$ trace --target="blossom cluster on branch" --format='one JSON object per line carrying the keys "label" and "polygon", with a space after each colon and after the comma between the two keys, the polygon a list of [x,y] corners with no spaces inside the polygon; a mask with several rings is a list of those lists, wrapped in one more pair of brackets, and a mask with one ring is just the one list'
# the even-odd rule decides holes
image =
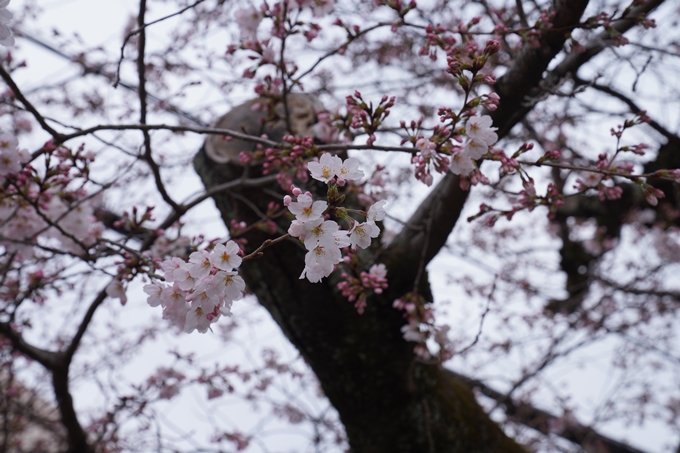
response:
{"label": "blossom cluster on branch", "polygon": [[[94,156],[80,149],[75,152],[65,147],[55,147],[49,143],[45,145],[46,155],[45,169],[39,169],[30,164],[31,154],[24,149],[18,149],[18,139],[6,133],[0,133],[0,229],[1,245],[19,260],[29,259],[41,250],[59,250],[64,254],[85,256],[101,235],[104,226],[93,215],[98,203],[96,194],[89,193],[86,186],[89,181],[89,166]],[[49,243],[54,239],[58,243]]]}
{"label": "blossom cluster on branch", "polygon": [[[296,198],[294,202],[288,194],[284,199],[284,203],[295,217],[288,231],[290,235],[302,241],[308,251],[305,257],[305,266],[300,278],[306,278],[311,282],[319,282],[322,278],[327,277],[342,260],[342,248],[368,248],[372,239],[378,237],[380,230],[375,222],[383,220],[385,215],[384,208],[385,200],[372,204],[366,214],[366,222],[358,222],[348,215],[348,211],[338,206],[342,199],[338,193],[338,187],[344,186],[346,182],[363,178],[364,172],[358,169],[359,161],[355,158],[349,158],[343,161],[340,157],[326,153],[321,156],[319,162],[310,162],[308,165],[311,177],[329,185],[328,193],[330,204],[320,200],[314,201],[310,192],[302,193],[301,189],[293,186],[292,193]],[[349,230],[342,230],[337,222],[324,217],[331,212],[349,224]]]}
{"label": "blossom cluster on branch", "polygon": [[163,317],[189,334],[194,330],[204,333],[209,329],[211,324],[217,322],[221,315],[231,315],[232,302],[243,297],[245,283],[235,270],[242,264],[241,251],[235,242],[229,241],[225,244],[218,244],[210,251],[202,250],[194,252],[190,255],[188,262],[176,256],[159,264],[165,274],[165,281],[173,284],[171,285],[155,281],[144,286],[144,290],[148,295],[147,302],[153,307],[160,305],[163,309]]}

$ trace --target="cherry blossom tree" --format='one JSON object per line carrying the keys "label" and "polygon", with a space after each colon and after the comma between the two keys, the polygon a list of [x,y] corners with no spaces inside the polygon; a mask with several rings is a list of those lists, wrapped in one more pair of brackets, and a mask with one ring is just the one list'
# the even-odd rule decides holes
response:
{"label": "cherry blossom tree", "polygon": [[[679,421],[677,310],[680,294],[678,87],[674,69],[680,54],[677,5],[661,0],[599,1],[411,1],[293,0],[250,2],[215,0],[140,1],[113,43],[94,45],[74,31],[102,18],[85,16],[53,26],[36,1],[0,1],[3,95],[0,128],[0,352],[0,445],[3,451],[270,451],[264,420],[305,428],[305,446],[273,445],[298,451],[406,452],[675,451]],[[245,344],[242,363],[205,360],[208,340],[230,349],[255,324],[261,306],[296,352],[290,360],[270,345]],[[207,439],[165,420],[168,403],[197,395],[199,389],[210,435]],[[220,401],[238,401],[263,420],[248,430],[211,413]],[[47,54],[64,66],[48,63],[51,80],[31,81]],[[664,432],[656,442],[628,437],[627,433]]]}

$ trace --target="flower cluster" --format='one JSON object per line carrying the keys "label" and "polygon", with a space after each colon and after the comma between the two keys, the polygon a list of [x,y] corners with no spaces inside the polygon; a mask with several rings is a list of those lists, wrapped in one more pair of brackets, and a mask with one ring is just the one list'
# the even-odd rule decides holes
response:
{"label": "flower cluster", "polygon": [[[323,278],[328,276],[342,259],[341,249],[346,247],[367,248],[370,244],[372,238],[379,236],[380,230],[375,222],[383,220],[385,215],[384,208],[385,201],[379,201],[370,207],[366,215],[366,222],[359,223],[347,216],[343,217],[350,223],[350,230],[341,230],[337,222],[324,218],[329,206],[326,201],[314,201],[310,192],[302,193],[301,189],[293,186],[292,193],[296,198],[295,202],[289,194],[284,197],[284,204],[295,217],[288,231],[291,236],[301,240],[308,251],[305,257],[305,266],[300,278],[306,278],[311,282],[318,282]],[[311,162],[307,165],[313,178],[328,184],[343,186],[347,180],[361,179],[365,175],[358,167],[359,163],[357,159],[349,158],[344,161],[340,157],[323,154],[318,162]]]}
{"label": "flower cluster", "polygon": [[499,139],[495,132],[498,128],[492,127],[492,121],[491,117],[487,115],[470,117],[465,125],[466,139],[465,144],[461,147],[457,147],[452,157],[450,165],[450,171],[455,174],[460,175],[467,176],[475,170],[475,166],[474,161],[480,158],[488,152],[489,148]]}
{"label": "flower cluster", "polygon": [[263,18],[262,13],[253,6],[252,5],[247,7],[239,9],[234,12],[234,18],[239,28],[241,35],[241,39],[244,41],[253,41],[257,39],[257,30]]}
{"label": "flower cluster", "polygon": [[[18,141],[16,137],[6,133],[0,133],[0,177],[2,177],[19,172],[22,168],[24,164],[31,160],[31,154],[26,150],[18,149]],[[0,44],[2,44],[1,35],[2,37],[1,20],[3,10],[0,8]],[[0,182],[3,180],[0,178]]]}
{"label": "flower cluster", "polygon": [[[285,2],[279,2],[271,6],[266,3],[262,3],[258,8],[252,5],[239,9],[234,12],[234,19],[240,31],[241,39],[245,44],[251,44],[257,41],[258,28],[264,19],[272,19],[273,23],[270,32],[270,36],[281,38],[286,30],[283,26],[285,22],[284,17],[286,11],[289,12],[294,10],[311,9],[312,13],[314,17],[322,17],[328,15],[333,11],[335,4],[335,0],[289,0]],[[310,41],[316,37],[322,28],[318,25],[310,22],[309,29],[303,32],[304,36]],[[299,32],[299,29],[294,30],[303,24],[297,21],[288,32]],[[267,42],[270,38],[263,41]]]}
{"label": "flower cluster", "polygon": [[48,152],[48,165],[44,175],[40,173],[29,164],[32,155],[26,150],[18,149],[18,141],[14,136],[0,132],[0,184],[4,185],[0,192],[0,245],[12,254],[16,253],[18,259],[25,259],[33,255],[35,245],[44,244],[46,240],[57,239],[61,244],[62,250],[68,253],[81,255],[94,245],[101,234],[104,226],[95,218],[94,211],[100,199],[89,194],[82,186],[76,189],[70,189],[74,182],[81,184],[87,179],[87,168],[93,157],[91,153],[79,151],[75,153],[64,147],[52,149]]}
{"label": "flower cluster", "polygon": [[[409,293],[401,298],[397,299],[393,302],[393,307],[399,310],[403,310],[408,323],[402,326],[401,330],[404,338],[407,341],[417,343],[414,349],[414,353],[423,360],[430,360],[435,358],[439,361],[443,361],[447,360],[453,356],[454,348],[452,343],[448,336],[449,326],[435,324],[434,310],[431,304],[426,302],[422,296],[416,293]],[[434,354],[429,350],[426,343],[429,340],[434,340],[437,344],[439,348],[438,352]]]}
{"label": "flower cluster", "polygon": [[245,287],[245,283],[235,270],[242,262],[240,247],[234,242],[229,240],[226,244],[217,244],[210,252],[202,250],[191,253],[188,263],[178,257],[163,261],[160,265],[165,273],[165,281],[173,285],[163,284],[155,281],[144,286],[144,292],[148,294],[147,302],[153,307],[161,305],[163,309],[163,318],[168,320],[188,333],[194,330],[204,333],[209,329],[210,325],[218,320],[221,315],[230,315],[233,301],[242,298]]}
{"label": "flower cluster", "polygon": [[323,154],[318,162],[309,162],[308,167],[312,178],[328,184],[334,182],[337,177],[337,185],[344,186],[346,180],[357,180],[363,178],[364,172],[358,169],[359,163],[358,159],[354,158],[348,158],[343,162],[341,158],[337,156],[333,156],[329,154]]}
{"label": "flower cluster", "polygon": [[0,0],[0,45],[8,47],[14,45],[14,39],[8,26],[9,22],[12,20],[13,16],[7,9],[7,5],[9,4],[10,0]]}

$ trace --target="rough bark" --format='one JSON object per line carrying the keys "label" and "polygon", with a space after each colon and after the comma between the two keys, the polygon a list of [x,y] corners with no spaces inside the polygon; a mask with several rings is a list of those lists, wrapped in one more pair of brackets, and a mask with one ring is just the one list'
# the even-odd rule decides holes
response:
{"label": "rough bark", "polygon": [[[315,285],[299,278],[304,264],[305,251],[294,239],[266,249],[264,258],[245,262],[241,267],[242,275],[263,306],[267,309],[316,374],[326,395],[337,410],[346,429],[351,447],[356,452],[520,452],[525,451],[507,437],[485,414],[468,388],[457,382],[439,366],[417,362],[412,352],[413,346],[402,339],[400,328],[404,321],[400,313],[391,307],[392,296],[371,300],[363,316],[337,293],[333,277]],[[267,203],[275,198],[267,190],[234,191],[216,198],[215,201],[226,223],[238,218],[252,223],[260,218],[254,207],[264,211]],[[243,168],[236,165],[212,163],[201,150],[193,162],[208,188],[241,176]],[[270,237],[261,231],[253,230],[246,235],[251,250]]]}

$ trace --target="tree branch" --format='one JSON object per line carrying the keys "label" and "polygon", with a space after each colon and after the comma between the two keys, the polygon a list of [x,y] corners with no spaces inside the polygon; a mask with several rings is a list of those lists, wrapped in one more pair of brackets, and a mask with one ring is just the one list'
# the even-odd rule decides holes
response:
{"label": "tree branch", "polygon": [[53,137],[57,141],[61,140],[62,135],[50,126],[43,117],[32,104],[23,94],[10,75],[0,64],[0,75],[12,91],[14,95],[34,117],[41,127]]}
{"label": "tree branch", "polygon": [[[502,406],[510,421],[516,422],[547,435],[554,434],[580,446],[586,451],[595,453],[601,451],[606,451],[610,453],[646,453],[640,450],[602,435],[591,428],[583,425],[572,419],[567,419],[555,415],[526,403],[513,401],[506,395],[492,388],[481,381],[462,375],[451,370],[447,370],[452,376],[472,389],[477,389],[484,395],[494,400]],[[558,425],[561,429],[554,429]]]}
{"label": "tree branch", "polygon": [[[603,31],[586,45],[585,51],[579,54],[569,54],[541,81],[536,83],[528,93],[518,93],[511,97],[512,101],[509,106],[502,93],[513,93],[512,89],[516,88],[514,83],[509,83],[514,79],[523,80],[522,73],[511,73],[512,67],[500,80],[496,87],[498,93],[501,97],[501,102],[497,111],[492,114],[496,123],[496,116],[508,116],[509,121],[501,125],[495,124],[499,127],[499,137],[504,135],[530,111],[544,93],[553,91],[567,75],[576,75],[580,67],[614,43],[608,31]],[[611,28],[615,31],[622,34],[626,32],[636,25],[639,18],[647,15],[662,4],[665,0],[650,0],[633,8],[629,12],[624,18],[612,23]]]}
{"label": "tree branch", "polygon": [[69,345],[63,353],[68,365],[73,357],[93,317],[96,310],[103,302],[106,298],[107,295],[105,290],[102,290],[92,302],[90,305],[81,322],[76,333],[69,344]]}
{"label": "tree branch", "polygon": [[26,342],[20,333],[13,329],[9,323],[4,322],[0,322],[0,334],[9,340],[14,348],[23,354],[39,363],[49,370],[53,370],[56,366],[59,357],[57,352],[45,350],[34,346]]}
{"label": "tree branch", "polygon": [[[439,252],[457,222],[469,193],[461,189],[459,177],[448,173],[429,195],[406,224],[412,227],[404,228],[393,241],[386,251],[386,262],[393,282],[402,282],[398,285],[392,285],[390,292],[398,297],[417,273],[421,255],[424,249],[425,265]],[[508,134],[511,129],[532,107],[523,107],[522,102],[532,91],[538,88],[543,73],[551,61],[562,49],[568,33],[577,26],[588,2],[586,0],[568,1],[563,0],[558,2],[554,9],[553,28],[543,31],[539,41],[541,45],[537,48],[530,44],[525,44],[506,74],[498,82],[496,88],[501,97],[498,109],[490,114],[501,138]],[[429,238],[426,238],[425,225],[431,215],[433,227]]]}
{"label": "tree branch", "polygon": [[[595,89],[618,99],[626,104],[629,108],[631,112],[636,114],[645,109],[640,108],[631,98],[610,87],[594,83],[588,82],[575,76],[574,77],[574,82],[579,85],[585,86],[589,86]],[[680,138],[679,138],[651,118],[648,124],[655,130],[665,137],[671,142],[676,142],[680,143]]]}

